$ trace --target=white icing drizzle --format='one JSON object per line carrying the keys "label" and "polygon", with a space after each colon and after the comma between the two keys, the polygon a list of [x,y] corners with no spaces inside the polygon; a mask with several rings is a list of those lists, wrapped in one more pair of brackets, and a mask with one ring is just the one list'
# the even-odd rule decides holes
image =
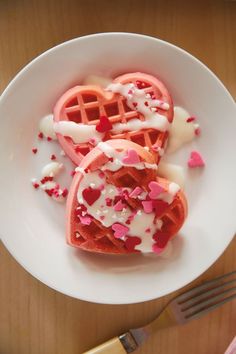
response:
{"label": "white icing drizzle", "polygon": [[54,123],[54,129],[56,133],[59,133],[72,139],[74,143],[84,143],[88,142],[92,139],[95,139],[94,143],[96,144],[97,143],[103,139],[104,135],[105,134],[97,132],[96,127],[95,125],[86,125],[81,123],[77,123],[70,121],[62,121]]}
{"label": "white icing drizzle", "polygon": [[190,116],[190,115],[186,110],[181,107],[176,106],[175,108],[174,106],[174,118],[170,128],[168,144],[167,153],[172,153],[179,149],[181,146],[191,141],[195,138],[195,130],[200,127],[199,126],[199,125],[193,122],[187,122],[187,118],[191,117]]}
{"label": "white icing drizzle", "polygon": [[[154,242],[152,237],[156,230],[162,226],[162,224],[158,222],[155,226],[153,223],[155,216],[154,212],[149,214],[145,214],[145,217],[140,218],[143,214],[141,210],[135,216],[130,225],[126,225],[125,222],[132,213],[132,211],[127,205],[124,211],[115,211],[113,206],[106,206],[106,198],[114,199],[118,192],[115,186],[107,183],[104,186],[104,188],[99,198],[95,202],[92,206],[89,206],[85,200],[83,200],[82,192],[84,189],[89,187],[92,182],[94,187],[98,189],[101,184],[102,180],[99,176],[99,172],[97,171],[86,174],[81,181],[79,187],[77,194],[77,198],[80,203],[82,202],[87,208],[88,214],[97,220],[98,220],[106,227],[110,227],[115,223],[119,223],[128,226],[130,229],[127,235],[132,236],[138,236],[142,241],[140,245],[135,247],[142,252],[152,252],[152,246]],[[144,230],[150,228],[150,233],[148,233]],[[131,192],[131,189],[127,188],[125,189],[129,192]],[[100,218],[101,216],[105,218],[102,221]],[[101,205],[104,205],[104,208],[101,208]]]}
{"label": "white icing drizzle", "polygon": [[42,132],[45,137],[50,137],[51,139],[56,140],[57,138],[57,137],[54,130],[53,124],[53,116],[54,115],[50,114],[41,119],[39,124],[39,128],[40,132]]}
{"label": "white icing drizzle", "polygon": [[[135,109],[145,117],[145,121],[141,121],[138,119],[134,119],[129,122],[125,124],[119,123],[114,126],[115,131],[121,132],[123,130],[137,130],[142,129],[153,128],[162,131],[166,131],[169,127],[169,123],[167,118],[159,113],[155,112],[157,106],[158,107],[168,111],[169,107],[169,104],[159,100],[153,99],[147,94],[143,90],[139,89],[132,83],[128,84],[113,83],[107,86],[106,90],[121,94],[123,96],[127,99],[127,105],[133,110]],[[134,104],[138,106],[134,107]],[[128,125],[128,129],[126,128]]]}
{"label": "white icing drizzle", "polygon": [[60,172],[63,167],[63,165],[62,163],[54,162],[50,162],[43,167],[41,171],[41,174],[43,177],[48,176],[54,177]]}
{"label": "white icing drizzle", "polygon": [[101,142],[96,146],[109,158],[113,158],[112,162],[110,161],[105,164],[101,169],[102,170],[118,171],[117,170],[124,166],[133,167],[139,170],[145,169],[146,168],[150,169],[157,170],[157,165],[144,162],[141,162],[133,164],[125,164],[122,160],[126,154],[126,152],[119,152],[117,151],[108,144],[105,142]]}
{"label": "white icing drizzle", "polygon": [[185,180],[186,179],[185,172],[182,166],[177,165],[161,161],[158,166],[158,175],[178,184],[181,188],[184,188]]}

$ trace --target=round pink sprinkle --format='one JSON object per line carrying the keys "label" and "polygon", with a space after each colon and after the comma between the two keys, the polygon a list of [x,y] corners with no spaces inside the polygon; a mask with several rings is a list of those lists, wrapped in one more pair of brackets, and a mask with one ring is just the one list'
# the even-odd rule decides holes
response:
{"label": "round pink sprinkle", "polygon": [[199,127],[195,129],[195,135],[198,136],[201,134],[201,129]]}

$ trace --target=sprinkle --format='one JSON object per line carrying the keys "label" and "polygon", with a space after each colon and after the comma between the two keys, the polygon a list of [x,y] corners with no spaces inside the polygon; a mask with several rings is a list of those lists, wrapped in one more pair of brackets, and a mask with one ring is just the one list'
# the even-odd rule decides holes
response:
{"label": "sprinkle", "polygon": [[100,215],[100,219],[102,222],[105,218],[105,216],[103,214],[101,217]]}
{"label": "sprinkle", "polygon": [[106,210],[103,210],[104,215],[105,214],[109,213],[108,212],[107,208]]}
{"label": "sprinkle", "polygon": [[96,186],[95,183],[90,183],[90,187],[93,188]]}
{"label": "sprinkle", "polygon": [[36,181],[34,184],[33,182],[33,187],[36,189],[40,188],[39,187],[39,185]]}
{"label": "sprinkle", "polygon": [[106,205],[107,206],[111,206],[112,204],[112,199],[108,198],[105,199]]}
{"label": "sprinkle", "polygon": [[75,169],[74,171],[73,169],[70,173],[71,176],[73,177],[76,173]]}
{"label": "sprinkle", "polygon": [[129,195],[130,198],[134,198],[140,194],[141,194],[143,190],[141,189],[143,188],[141,188],[137,186],[138,187],[135,187],[131,193]]}
{"label": "sprinkle", "polygon": [[56,157],[53,153],[50,158],[52,160],[56,160]]}
{"label": "sprinkle", "polygon": [[106,185],[102,184],[97,188],[101,191],[104,190],[105,186]]}
{"label": "sprinkle", "polygon": [[36,154],[38,150],[37,148],[32,148],[33,155],[34,154]]}
{"label": "sprinkle", "polygon": [[145,229],[146,234],[147,233],[150,233],[152,231],[150,230],[152,229],[149,228]]}
{"label": "sprinkle", "polygon": [[64,188],[62,192],[62,196],[65,198],[68,194],[68,189],[66,188]]}
{"label": "sprinkle", "polygon": [[99,172],[98,176],[99,176],[102,180],[105,176],[104,172],[100,171],[102,172]]}
{"label": "sprinkle", "polygon": [[199,136],[201,134],[201,130],[198,126],[198,128],[196,128],[194,132],[196,136]]}
{"label": "sprinkle", "polygon": [[142,215],[142,211],[140,210],[138,210],[137,213],[137,215],[141,216]]}
{"label": "sprinkle", "polygon": [[112,130],[112,124],[107,116],[100,116],[100,120],[99,122],[96,126],[96,130],[101,133],[104,133],[109,131]]}
{"label": "sprinkle", "polygon": [[77,238],[81,237],[80,236],[79,232],[75,232],[75,237]]}
{"label": "sprinkle", "polygon": [[147,106],[148,108],[149,104],[147,101],[146,101],[144,102],[145,106]]}
{"label": "sprinkle", "polygon": [[186,120],[187,123],[193,122],[197,119],[194,117],[188,117]]}
{"label": "sprinkle", "polygon": [[101,213],[100,209],[99,211],[98,209],[96,212],[97,215],[100,215]]}
{"label": "sprinkle", "polygon": [[65,154],[64,150],[61,150],[60,153],[60,155],[64,157],[65,156],[67,155]]}
{"label": "sprinkle", "polygon": [[123,156],[122,162],[126,164],[135,164],[140,162],[140,159],[138,153],[137,154],[136,150],[132,149],[128,149],[127,154],[124,158]]}
{"label": "sprinkle", "polygon": [[110,188],[108,192],[110,194],[114,192],[114,189]]}
{"label": "sprinkle", "polygon": [[124,205],[120,199],[114,206],[113,209],[116,211],[123,211],[124,207]]}
{"label": "sprinkle", "polygon": [[192,151],[190,155],[190,157],[188,161],[188,167],[192,168],[201,167],[205,166],[205,163],[200,153],[196,151]]}
{"label": "sprinkle", "polygon": [[92,221],[91,217],[87,216],[79,216],[79,218],[81,222],[81,224],[86,225],[90,225]]}
{"label": "sprinkle", "polygon": [[149,197],[152,199],[156,199],[163,191],[164,193],[164,188],[158,183],[154,181],[151,181],[148,186],[150,190],[149,195]]}
{"label": "sprinkle", "polygon": [[114,237],[117,238],[121,238],[123,237],[128,233],[129,229],[128,227],[118,223],[114,223],[112,226],[112,230],[114,231]]}
{"label": "sprinkle", "polygon": [[147,151],[151,150],[148,148],[150,147],[145,146],[144,145],[144,149]]}
{"label": "sprinkle", "polygon": [[44,137],[42,132],[39,132],[38,137],[39,139],[43,139],[43,137]]}
{"label": "sprinkle", "polygon": [[150,199],[150,201],[142,201],[143,208],[145,213],[150,214],[148,213],[152,213],[153,209],[153,203]]}
{"label": "sprinkle", "polygon": [[47,141],[50,141],[48,142],[52,141],[52,138],[51,137],[47,137]]}
{"label": "sprinkle", "polygon": [[134,252],[135,250],[135,246],[141,244],[141,239],[139,237],[135,236],[131,237],[129,235],[125,241],[125,245],[126,249],[130,252]]}
{"label": "sprinkle", "polygon": [[136,108],[138,104],[137,102],[133,102],[133,107]]}
{"label": "sprinkle", "polygon": [[101,193],[101,194],[105,195],[103,194],[106,194],[106,190],[102,190]]}

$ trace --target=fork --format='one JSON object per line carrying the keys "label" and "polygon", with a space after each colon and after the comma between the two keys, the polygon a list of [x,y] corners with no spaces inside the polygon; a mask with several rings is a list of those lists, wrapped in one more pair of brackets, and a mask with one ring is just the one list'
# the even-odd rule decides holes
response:
{"label": "fork", "polygon": [[209,281],[208,281],[185,292],[172,299],[155,319],[150,323],[143,327],[131,329],[127,332],[108,341],[84,353],[85,354],[124,354],[133,352],[153,333],[157,330],[179,324],[184,324],[199,317],[207,312],[211,311],[236,297],[236,270],[221,276]]}

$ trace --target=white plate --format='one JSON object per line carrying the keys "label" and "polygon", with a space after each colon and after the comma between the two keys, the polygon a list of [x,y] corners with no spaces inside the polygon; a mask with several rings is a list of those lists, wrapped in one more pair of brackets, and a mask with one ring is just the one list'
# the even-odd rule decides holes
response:
{"label": "white plate", "polygon": [[[235,104],[231,96],[222,84],[210,70],[190,54],[164,41],[136,34],[118,33],[105,33],[78,38],[62,44],[44,53],[27,65],[13,80],[2,95],[0,103],[0,160],[1,168],[0,183],[1,189],[0,230],[4,244],[20,264],[34,276],[49,286],[63,293],[77,298],[101,303],[120,304],[139,302],[163,296],[185,285],[197,277],[216,261],[230,242],[235,232],[235,211],[236,190],[235,186],[236,176],[235,160],[236,144],[235,134],[236,130]],[[114,77],[118,74],[137,70],[151,73],[162,78],[173,95],[174,102],[187,108],[191,114],[198,117],[202,130],[202,135],[193,145],[181,150],[176,156],[176,161],[186,165],[188,154],[194,145],[202,153],[207,163],[203,171],[190,171],[186,191],[189,201],[189,216],[180,236],[174,240],[174,255],[169,259],[150,258],[139,255],[123,257],[103,256],[84,253],[68,246],[65,241],[64,220],[64,205],[58,205],[41,193],[36,191],[31,187],[30,180],[40,168],[42,161],[50,155],[43,147],[40,156],[32,156],[31,149],[34,144],[40,118],[51,111],[55,102],[66,89],[78,83],[89,74],[95,74]],[[57,149],[54,142],[51,150]]]}

